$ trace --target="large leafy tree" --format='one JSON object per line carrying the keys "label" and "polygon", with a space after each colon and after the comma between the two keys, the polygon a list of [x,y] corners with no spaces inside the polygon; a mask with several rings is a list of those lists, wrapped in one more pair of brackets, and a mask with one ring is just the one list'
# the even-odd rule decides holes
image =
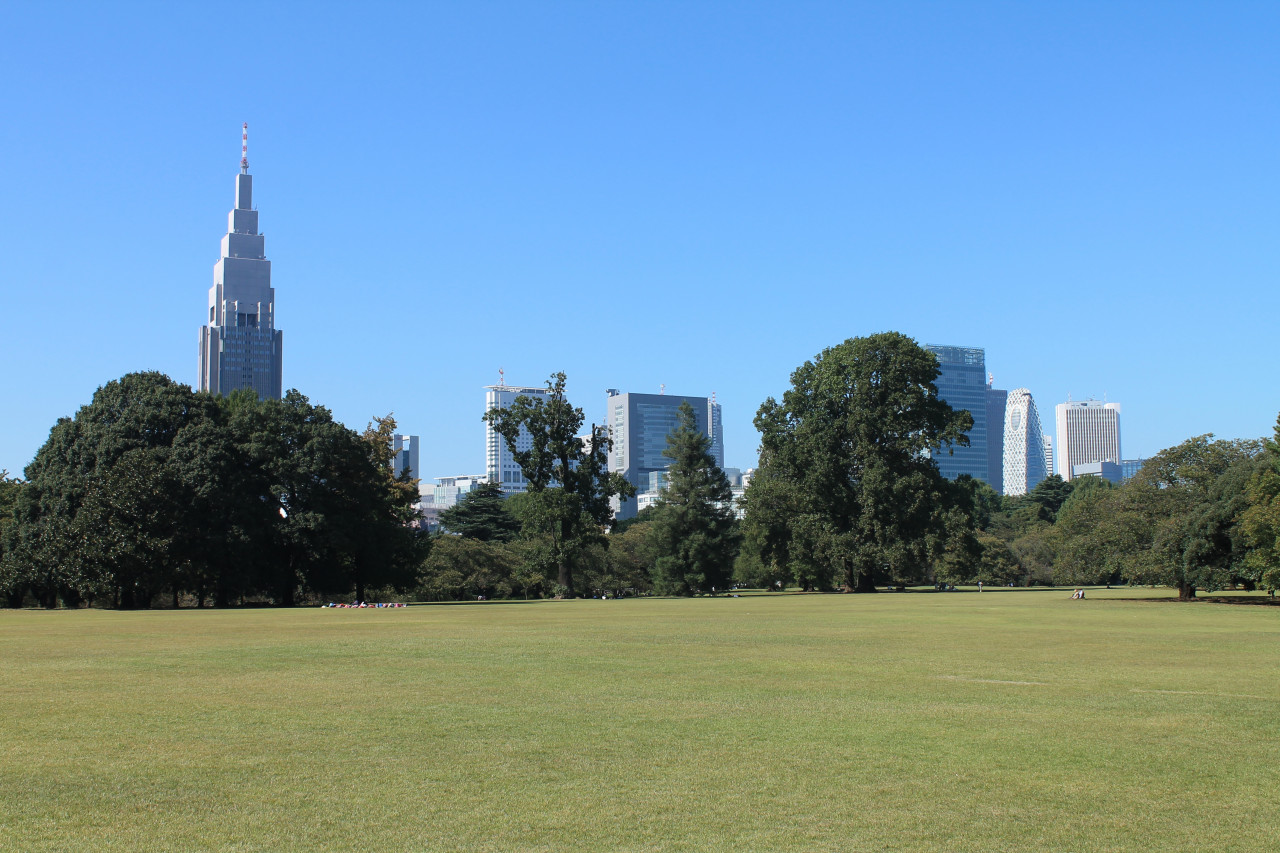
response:
{"label": "large leafy tree", "polygon": [[1250,580],[1259,585],[1271,589],[1280,588],[1280,418],[1278,416],[1274,439],[1266,440],[1263,463],[1251,478],[1246,491],[1248,504],[1240,516],[1241,529],[1252,548],[1245,561]]}
{"label": "large leafy tree", "polygon": [[[1097,515],[1092,536],[1099,558],[1114,561],[1126,578],[1134,582],[1166,585],[1177,589],[1182,600],[1194,598],[1198,590],[1214,591],[1245,577],[1248,547],[1239,518],[1247,510],[1247,485],[1257,469],[1262,443],[1248,440],[1221,441],[1205,434],[1165,450],[1146,462],[1136,476],[1121,489],[1097,492],[1110,498]],[[1062,530],[1064,537],[1073,531]]]}
{"label": "large leafy tree", "polygon": [[763,531],[765,558],[786,559],[808,579],[839,583],[860,591],[871,591],[878,580],[902,583],[922,578],[949,535],[945,518],[950,490],[928,453],[947,444],[965,446],[973,420],[969,412],[953,410],[938,397],[934,382],[939,372],[936,357],[899,332],[852,339],[826,350],[791,374],[791,387],[780,402],[770,397],[760,408],[755,422],[762,435],[760,466],[749,488],[747,515]]}
{"label": "large leafy tree", "polygon": [[[607,470],[607,455],[612,443],[607,427],[593,424],[587,436],[578,437],[585,419],[582,409],[570,405],[565,394],[566,376],[563,372],[553,374],[547,383],[549,394],[543,398],[518,397],[510,406],[487,411],[483,417],[506,442],[513,458],[521,467],[529,496],[521,510],[524,529],[545,546],[545,563],[554,570],[562,594],[574,594],[574,565],[589,545],[599,544],[612,519],[611,499],[615,496],[633,496],[634,488],[619,474]],[[518,442],[522,434],[530,439],[523,450]]]}
{"label": "large leafy tree", "polygon": [[728,479],[710,454],[711,439],[698,428],[693,408],[686,400],[678,409],[678,425],[667,437],[667,447],[662,454],[672,460],[667,469],[667,482],[654,514],[651,531],[655,554],[655,589],[661,593],[683,595],[710,588],[725,589],[739,548],[739,537],[731,504],[732,492]]}

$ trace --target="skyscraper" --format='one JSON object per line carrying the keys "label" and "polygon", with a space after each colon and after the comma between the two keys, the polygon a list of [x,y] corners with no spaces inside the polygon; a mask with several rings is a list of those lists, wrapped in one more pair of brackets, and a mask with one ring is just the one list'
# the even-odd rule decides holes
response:
{"label": "skyscraper", "polygon": [[[495,431],[490,423],[485,421],[486,475],[489,481],[500,484],[504,494],[524,493],[527,489],[527,482],[519,465],[515,462],[504,438]],[[485,411],[508,407],[520,396],[546,400],[549,394],[547,387],[508,386],[502,383],[486,387]],[[524,451],[532,448],[532,439],[526,428],[522,426],[517,436],[517,450]]]}
{"label": "skyscraper", "polygon": [[392,435],[392,450],[394,455],[392,461],[392,474],[398,478],[408,469],[410,478],[419,480],[423,479],[419,466],[419,458],[420,440],[418,435]]}
{"label": "skyscraper", "polygon": [[967,447],[945,445],[932,454],[943,476],[951,480],[965,473],[989,483],[988,456],[987,380],[984,349],[939,345],[925,345],[938,359],[941,371],[935,382],[939,396],[954,409],[969,411],[973,419],[973,427],[967,434],[971,444]]}
{"label": "skyscraper", "polygon": [[[658,394],[623,393],[610,388],[607,403],[607,421],[613,443],[609,456],[609,471],[622,474],[641,493],[649,488],[649,473],[665,471],[672,461],[662,453],[667,447],[667,437],[679,424],[678,409],[686,400],[693,408],[698,429],[711,439],[710,452],[718,467],[724,468],[721,407],[713,398]],[[618,500],[617,517],[623,519],[633,517],[637,511],[637,500]]]}
{"label": "skyscraper", "polygon": [[987,464],[989,478],[987,483],[999,494],[1005,494],[1004,479],[1004,467],[1005,435],[1003,427],[1009,391],[993,388],[994,378],[988,373],[988,385],[986,394],[987,408],[988,442]]}
{"label": "skyscraper", "polygon": [[1118,465],[1122,462],[1120,453],[1119,404],[1089,400],[1076,402],[1070,401],[1056,405],[1057,457],[1057,468],[1064,480],[1071,480],[1076,476],[1074,466],[1105,462]]}
{"label": "skyscraper", "polygon": [[1031,394],[1027,388],[1018,388],[1008,393],[1004,422],[1004,440],[1003,471],[1004,495],[1025,495],[1048,476],[1045,442],[1038,410]]}
{"label": "skyscraper", "polygon": [[225,395],[243,388],[253,389],[261,399],[282,397],[282,331],[275,329],[274,302],[270,261],[265,258],[264,236],[258,232],[258,212],[252,203],[252,177],[248,172],[247,149],[247,127],[243,131],[241,169],[235,180],[235,208],[229,213],[228,229],[221,242],[221,256],[214,266],[213,281],[208,298],[208,322],[199,332],[199,390]]}

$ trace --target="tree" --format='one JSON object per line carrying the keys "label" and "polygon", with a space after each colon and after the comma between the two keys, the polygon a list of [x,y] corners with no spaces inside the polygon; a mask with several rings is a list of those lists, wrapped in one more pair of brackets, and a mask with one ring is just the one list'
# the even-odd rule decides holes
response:
{"label": "tree", "polygon": [[1280,588],[1280,417],[1278,417],[1274,438],[1265,441],[1263,462],[1248,483],[1246,493],[1248,504],[1240,516],[1241,529],[1252,548],[1244,561],[1250,578],[1257,585],[1271,589]]}
{"label": "tree", "polygon": [[440,512],[440,523],[445,530],[463,537],[488,542],[505,542],[513,540],[518,535],[520,527],[519,522],[506,505],[506,500],[499,483],[487,482],[479,485],[466,494],[454,506]]}
{"label": "tree", "polygon": [[1079,505],[1090,510],[1093,517],[1077,527],[1071,523],[1078,510],[1064,508],[1059,526],[1063,554],[1069,559],[1073,549],[1086,554],[1075,559],[1078,566],[1102,565],[1119,573],[1132,582],[1167,585],[1178,589],[1180,600],[1194,599],[1198,590],[1217,591],[1246,574],[1247,543],[1238,520],[1247,508],[1247,486],[1257,467],[1262,443],[1248,440],[1222,441],[1204,434],[1149,458],[1132,481],[1115,490],[1100,489]]}
{"label": "tree", "polygon": [[21,607],[24,590],[19,580],[16,563],[4,560],[5,550],[10,547],[8,541],[20,492],[24,484],[19,478],[11,478],[7,470],[0,470],[0,595],[4,596],[9,607]]}
{"label": "tree", "polygon": [[1048,520],[1052,521],[1072,492],[1074,483],[1065,480],[1057,474],[1051,474],[1038,484],[1027,494],[1026,499],[1042,506],[1047,514]]}
{"label": "tree", "polygon": [[967,411],[954,411],[938,397],[934,383],[939,371],[936,357],[899,333],[882,333],[831,347],[797,369],[781,402],[768,398],[754,420],[762,435],[760,465],[748,489],[747,516],[763,535],[764,558],[786,559],[828,583],[837,582],[859,591],[872,591],[878,579],[902,583],[922,578],[947,537],[944,518],[949,490],[930,454],[945,444],[965,446],[973,420]]}
{"label": "tree", "polygon": [[657,558],[655,564],[655,588],[661,593],[685,595],[709,588],[725,589],[739,548],[739,537],[732,507],[732,491],[728,480],[710,453],[711,439],[698,428],[693,408],[686,400],[678,409],[679,424],[667,437],[667,446],[662,454],[673,461],[667,468],[667,484],[656,505],[651,533]]}
{"label": "tree", "polygon": [[419,594],[430,599],[448,599],[505,596],[510,595],[516,587],[525,585],[527,578],[514,579],[520,569],[519,556],[504,544],[446,535],[438,537],[428,557],[422,564],[417,581]]}
{"label": "tree", "polygon": [[[553,374],[547,384],[549,394],[544,398],[517,397],[509,407],[492,409],[482,416],[506,442],[513,459],[519,464],[527,484],[528,497],[522,527],[545,545],[545,560],[554,570],[562,594],[574,595],[574,563],[589,544],[602,542],[602,533],[612,523],[611,497],[635,495],[634,488],[619,474],[607,471],[607,455],[612,443],[607,427],[592,425],[589,435],[580,438],[578,432],[585,420],[582,409],[571,406],[565,397],[565,373]],[[522,436],[529,440],[522,450],[520,440]]]}

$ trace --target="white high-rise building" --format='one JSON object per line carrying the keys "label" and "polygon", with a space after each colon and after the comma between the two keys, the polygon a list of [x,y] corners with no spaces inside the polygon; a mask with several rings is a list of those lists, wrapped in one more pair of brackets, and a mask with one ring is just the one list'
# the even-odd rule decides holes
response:
{"label": "white high-rise building", "polygon": [[1046,433],[1043,437],[1046,462],[1046,466],[1047,476],[1055,473],[1054,451],[1052,437]]}
{"label": "white high-rise building", "polygon": [[[486,473],[488,480],[500,484],[504,494],[524,493],[527,489],[527,482],[520,467],[513,458],[504,438],[495,431],[490,423],[485,421]],[[520,396],[546,400],[550,392],[545,388],[499,385],[486,386],[486,398],[485,411],[508,407]],[[522,426],[516,440],[517,451],[531,450],[532,439],[526,428]]]}
{"label": "white high-rise building", "polygon": [[209,290],[207,323],[199,332],[199,390],[225,395],[245,387],[254,390],[261,399],[282,397],[282,332],[275,328],[274,291],[271,285],[271,263],[265,258],[264,237],[258,230],[258,212],[252,205],[252,177],[248,172],[247,149],[247,127],[245,123],[242,147],[241,172],[236,176],[234,209],[229,214],[227,234],[222,238],[220,259],[214,265],[213,284]]}
{"label": "white high-rise building", "polygon": [[1119,417],[1121,404],[1088,400],[1079,402],[1070,401],[1056,405],[1057,444],[1056,448],[1057,468],[1064,480],[1071,481],[1075,475],[1074,466],[1105,462],[1120,465],[1121,459]]}
{"label": "white high-rise building", "polygon": [[1027,494],[1048,475],[1043,432],[1037,408],[1029,389],[1019,388],[1008,392],[1005,405],[1003,439],[1003,480],[1004,494],[1012,496]]}

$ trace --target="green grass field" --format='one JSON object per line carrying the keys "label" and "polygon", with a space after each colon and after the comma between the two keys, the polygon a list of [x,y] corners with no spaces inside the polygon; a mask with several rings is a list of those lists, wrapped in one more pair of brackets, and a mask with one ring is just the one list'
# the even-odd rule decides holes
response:
{"label": "green grass field", "polygon": [[1275,850],[1280,843],[1280,608],[1122,600],[1128,591],[1096,591],[1079,603],[1062,591],[993,590],[979,594],[790,595],[688,600],[587,601],[414,607],[401,610],[167,611],[137,613],[0,611],[0,851],[244,851],[604,851],[1132,851]]}

